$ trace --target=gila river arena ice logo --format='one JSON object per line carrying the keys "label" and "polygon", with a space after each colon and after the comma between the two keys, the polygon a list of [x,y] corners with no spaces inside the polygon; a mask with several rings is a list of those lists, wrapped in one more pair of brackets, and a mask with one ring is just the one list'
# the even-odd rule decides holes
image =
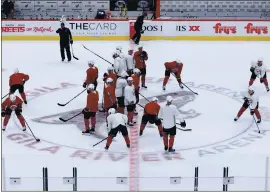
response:
{"label": "gila river arena ice logo", "polygon": [[[182,90],[177,85],[170,81],[166,92],[161,91],[157,93],[157,88],[161,83],[163,79],[147,78],[148,89],[147,93],[154,93],[147,98],[151,99],[154,96],[158,98],[160,104],[165,103],[166,96],[170,95],[174,97],[174,103],[182,115],[182,117],[186,119],[188,128],[192,129],[191,133],[178,131],[176,138],[180,147],[175,146],[177,153],[172,157],[165,156],[161,149],[157,152],[153,152],[153,147],[157,144],[152,142],[148,143],[144,137],[139,138],[140,142],[145,146],[139,153],[143,160],[148,159],[144,157],[150,154],[156,156],[155,160],[182,160],[185,153],[191,151],[196,153],[200,157],[217,154],[243,147],[253,143],[267,135],[270,130],[262,130],[260,135],[256,130],[256,126],[252,118],[247,119],[234,123],[233,119],[243,102],[242,97],[238,92],[222,87],[206,84],[198,84],[189,81],[186,85],[199,93],[198,97],[186,89]],[[92,146],[69,146],[65,143],[60,143],[52,142],[48,136],[44,137],[40,136],[41,142],[37,143],[28,133],[22,133],[20,132],[7,135],[8,139],[40,151],[48,152],[52,154],[56,154],[63,149],[68,150],[69,157],[75,157],[83,159],[108,159],[113,161],[128,160],[128,151],[123,151],[104,153],[103,151],[92,148]],[[75,118],[65,123],[59,120],[59,117],[66,119],[78,113],[83,109],[84,105],[77,109],[59,113],[54,113],[50,115],[33,117],[31,120],[37,124],[58,125],[62,127],[68,125],[74,125],[78,130],[79,135],[84,128],[84,123],[82,115]],[[37,99],[41,103],[51,94],[58,91],[63,91],[71,95],[76,92],[71,89],[78,89],[78,85],[67,83],[61,83],[59,87],[54,88],[44,87],[26,92],[30,102]],[[90,135],[89,138],[102,139],[108,136],[103,133],[99,133],[99,128],[105,128],[105,114],[99,111],[97,114],[96,134]],[[263,123],[269,123],[270,119],[270,111],[268,108],[261,106],[260,111],[262,115]],[[157,130],[149,124],[145,131],[152,130],[153,137],[157,137]],[[137,117],[137,122],[140,122],[143,108]],[[144,105],[148,102],[141,97],[140,104]],[[103,87],[100,82],[99,88]],[[212,116],[217,113],[221,115]],[[152,148],[151,153],[148,150]],[[222,101],[224,105],[220,105]],[[118,142],[115,138],[114,142]],[[103,91],[99,90],[100,94]]]}

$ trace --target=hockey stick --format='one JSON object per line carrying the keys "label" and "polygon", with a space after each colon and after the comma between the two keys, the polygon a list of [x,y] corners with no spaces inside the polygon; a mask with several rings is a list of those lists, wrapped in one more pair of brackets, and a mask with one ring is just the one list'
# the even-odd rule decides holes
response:
{"label": "hockey stick", "polygon": [[0,99],[3,99],[7,96],[9,95],[9,93],[7,94]]}
{"label": "hockey stick", "polygon": [[74,54],[73,47],[71,43],[71,48],[72,54],[74,59],[79,60]]}
{"label": "hockey stick", "polygon": [[[178,127],[176,128],[182,131],[192,131],[192,129],[183,129]],[[176,124],[178,124],[177,122]]]}
{"label": "hockey stick", "polygon": [[78,94],[66,103],[64,104],[56,103],[60,106],[65,106],[77,97],[83,93],[86,89],[83,90],[83,91]]}
{"label": "hockey stick", "polygon": [[[181,84],[182,84],[189,90],[194,94],[198,95],[198,93],[193,91],[193,90],[188,87],[185,83],[181,82]],[[177,78],[174,73],[170,73],[176,78],[177,80]],[[180,84],[178,85],[180,86]],[[182,87],[180,87],[180,88],[181,88]]]}
{"label": "hockey stick", "polygon": [[146,100],[149,102],[152,102],[140,93],[138,94],[140,95]]}
{"label": "hockey stick", "polygon": [[83,45],[82,45],[84,48],[92,53],[105,61],[113,66],[113,64],[104,58],[92,51]]}
{"label": "hockey stick", "polygon": [[[258,133],[260,133],[260,129],[256,120],[254,114],[253,115],[252,114],[253,118],[258,130]],[[251,111],[250,105],[249,108]]]}
{"label": "hockey stick", "polygon": [[108,137],[107,137],[103,139],[97,143],[92,146],[94,147],[99,144],[106,140],[107,140]]}
{"label": "hockey stick", "polygon": [[81,114],[83,113],[81,112],[67,119],[64,119],[60,117],[59,120],[64,121],[62,122],[66,122],[80,115]]}
{"label": "hockey stick", "polygon": [[40,142],[40,139],[38,138],[36,138],[29,125],[23,116],[21,115],[25,122],[25,123],[29,129],[34,138],[37,142]]}

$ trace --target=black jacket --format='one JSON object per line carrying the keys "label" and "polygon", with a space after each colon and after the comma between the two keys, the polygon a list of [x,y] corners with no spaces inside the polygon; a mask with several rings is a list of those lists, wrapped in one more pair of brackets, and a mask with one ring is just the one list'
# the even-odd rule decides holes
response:
{"label": "black jacket", "polygon": [[63,44],[69,44],[70,42],[71,39],[72,41],[72,36],[70,31],[69,28],[63,27],[65,28],[60,28],[55,32],[59,34],[60,38],[60,43]]}
{"label": "black jacket", "polygon": [[144,17],[143,15],[142,15],[138,17],[134,25],[134,28],[137,30],[141,30],[143,25]]}

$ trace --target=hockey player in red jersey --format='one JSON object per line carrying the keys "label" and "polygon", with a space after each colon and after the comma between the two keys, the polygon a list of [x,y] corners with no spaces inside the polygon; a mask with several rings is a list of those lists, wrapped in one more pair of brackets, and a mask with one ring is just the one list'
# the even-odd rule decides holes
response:
{"label": "hockey player in red jersey", "polygon": [[241,95],[243,96],[244,102],[238,113],[236,119],[235,117],[234,121],[237,121],[246,110],[248,108],[250,108],[250,114],[253,115],[255,114],[257,118],[257,123],[260,123],[261,121],[261,116],[259,110],[258,111],[259,105],[259,101],[258,97],[255,93],[254,88],[251,86],[250,85],[247,92],[242,92]]}
{"label": "hockey player in red jersey", "polygon": [[24,86],[25,82],[29,80],[29,75],[23,74],[25,73],[20,73],[18,69],[15,69],[14,74],[11,75],[9,81],[10,90],[10,94],[14,94],[18,88],[20,94],[22,98],[24,103],[27,104],[26,96],[24,92]]}
{"label": "hockey player in red jersey", "polygon": [[114,108],[117,109],[117,102],[115,94],[115,87],[113,85],[114,83],[112,78],[107,78],[105,87],[104,88],[103,96],[104,98],[104,107],[106,114],[106,118],[108,115],[108,111],[110,108]]}
{"label": "hockey player in red jersey", "polygon": [[143,134],[144,129],[148,122],[151,124],[153,124],[157,125],[159,131],[160,137],[163,137],[162,123],[160,119],[158,117],[159,112],[160,108],[160,107],[158,103],[157,104],[158,100],[155,96],[153,99],[152,97],[152,101],[145,105],[144,110],[144,114],[142,118],[140,129],[140,136],[144,135]]}
{"label": "hockey player in red jersey", "polygon": [[141,87],[143,88],[147,88],[147,86],[145,84],[146,69],[146,65],[145,61],[149,60],[148,59],[148,55],[147,52],[143,50],[143,46],[139,45],[138,48],[138,52],[137,50],[134,54],[135,67],[139,69],[141,73],[140,72],[141,76]]}
{"label": "hockey player in red jersey", "polygon": [[[132,71],[135,73],[131,75],[132,79],[133,79],[133,83],[135,90],[136,104],[140,103],[139,102],[140,85],[140,70],[136,68]],[[137,115],[138,114],[136,110],[136,105],[135,108],[134,113]]]}
{"label": "hockey player in red jersey", "polygon": [[183,89],[181,78],[181,74],[183,66],[183,63],[179,60],[178,60],[171,62],[167,62],[163,65],[165,65],[165,77],[163,81],[163,90],[166,90],[166,85],[168,81],[171,74],[172,73],[174,74],[177,79],[178,82],[180,87],[181,88]]}
{"label": "hockey player in red jersey", "polygon": [[114,108],[110,108],[112,109],[109,109],[109,115],[107,118],[107,122],[108,136],[106,145],[105,149],[108,150],[112,142],[112,139],[116,136],[118,132],[121,132],[123,137],[124,137],[127,147],[130,148],[130,140],[128,135],[128,131],[126,126],[128,120],[126,115],[120,113],[116,113],[115,109]]}
{"label": "hockey player in red jersey", "polygon": [[12,94],[2,103],[1,108],[2,108],[1,115],[3,117],[4,117],[3,125],[2,129],[4,132],[8,123],[12,112],[14,111],[22,126],[24,132],[26,130],[25,123],[25,121],[21,114],[22,110],[22,105],[23,101],[18,97],[13,94]]}
{"label": "hockey player in red jersey", "polygon": [[[85,108],[84,108],[82,112],[84,115],[85,131],[82,131],[82,133],[86,133],[95,132],[96,117],[96,113],[98,110],[99,93],[95,90],[95,88],[94,84],[89,84],[87,88],[88,95],[87,96],[87,104]],[[91,119],[91,128],[89,131],[89,119]]]}
{"label": "hockey player in red jersey", "polygon": [[95,62],[93,61],[89,61],[88,64],[89,67],[86,72],[87,76],[85,81],[83,85],[84,89],[85,88],[90,84],[94,84],[94,89],[96,90],[97,85],[98,73],[98,68],[94,66]]}
{"label": "hockey player in red jersey", "polygon": [[111,78],[113,80],[113,84],[112,84],[115,89],[116,87],[117,76],[114,72],[114,68],[111,66],[110,65],[107,69],[108,72],[106,74],[105,72],[103,76],[103,80],[106,84],[106,80],[109,78]]}
{"label": "hockey player in red jersey", "polygon": [[263,63],[263,60],[262,59],[258,59],[257,62],[252,62],[250,70],[252,74],[251,75],[250,81],[249,82],[249,86],[253,85],[254,82],[257,77],[260,78],[260,83],[264,83],[264,84],[266,88],[266,89],[268,93],[270,89],[269,89],[267,77],[266,68]]}

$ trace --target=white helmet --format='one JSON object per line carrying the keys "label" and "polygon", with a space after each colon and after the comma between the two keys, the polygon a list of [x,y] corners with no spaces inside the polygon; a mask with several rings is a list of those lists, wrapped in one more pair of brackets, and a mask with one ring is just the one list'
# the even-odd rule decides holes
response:
{"label": "white helmet", "polygon": [[124,78],[128,76],[127,72],[123,71],[121,74],[121,77]]}
{"label": "white helmet", "polygon": [[136,46],[139,48],[137,49],[142,48],[144,47],[141,45]]}
{"label": "white helmet", "polygon": [[128,50],[129,51],[133,51],[133,48],[130,47]]}
{"label": "white helmet", "polygon": [[12,93],[9,97],[9,98],[13,103],[16,99],[16,96],[13,94]]}
{"label": "white helmet", "polygon": [[136,68],[132,71],[135,73],[140,73],[140,70],[137,68]]}
{"label": "white helmet", "polygon": [[133,81],[133,78],[132,77],[128,77],[127,80],[128,81]]}
{"label": "white helmet", "polygon": [[167,102],[172,102],[173,100],[172,96],[167,96],[166,99]]}
{"label": "white helmet", "polygon": [[94,65],[96,63],[92,60],[90,61],[88,61],[88,65]]}
{"label": "white helmet", "polygon": [[115,69],[111,66],[110,66],[106,69],[109,71],[113,71]]}
{"label": "white helmet", "polygon": [[153,101],[158,101],[158,98],[157,97],[153,97],[152,100]]}
{"label": "white helmet", "polygon": [[90,84],[87,86],[87,90],[94,90],[95,87],[94,84]]}
{"label": "white helmet", "polygon": [[17,68],[15,68],[14,71],[14,73],[19,73],[19,69]]}
{"label": "white helmet", "polygon": [[115,114],[116,110],[114,108],[110,108],[108,111],[109,114]]}
{"label": "white helmet", "polygon": [[181,62],[181,60],[177,59],[176,58],[176,62],[180,64]]}
{"label": "white helmet", "polygon": [[122,51],[122,47],[121,46],[117,46],[116,49],[117,50],[120,52]]}
{"label": "white helmet", "polygon": [[105,81],[108,83],[114,82],[113,81],[113,79],[111,78],[109,78]]}
{"label": "white helmet", "polygon": [[248,91],[254,91],[254,90],[253,86],[249,86],[248,89]]}
{"label": "white helmet", "polygon": [[263,58],[260,58],[256,61],[260,62],[263,62]]}

